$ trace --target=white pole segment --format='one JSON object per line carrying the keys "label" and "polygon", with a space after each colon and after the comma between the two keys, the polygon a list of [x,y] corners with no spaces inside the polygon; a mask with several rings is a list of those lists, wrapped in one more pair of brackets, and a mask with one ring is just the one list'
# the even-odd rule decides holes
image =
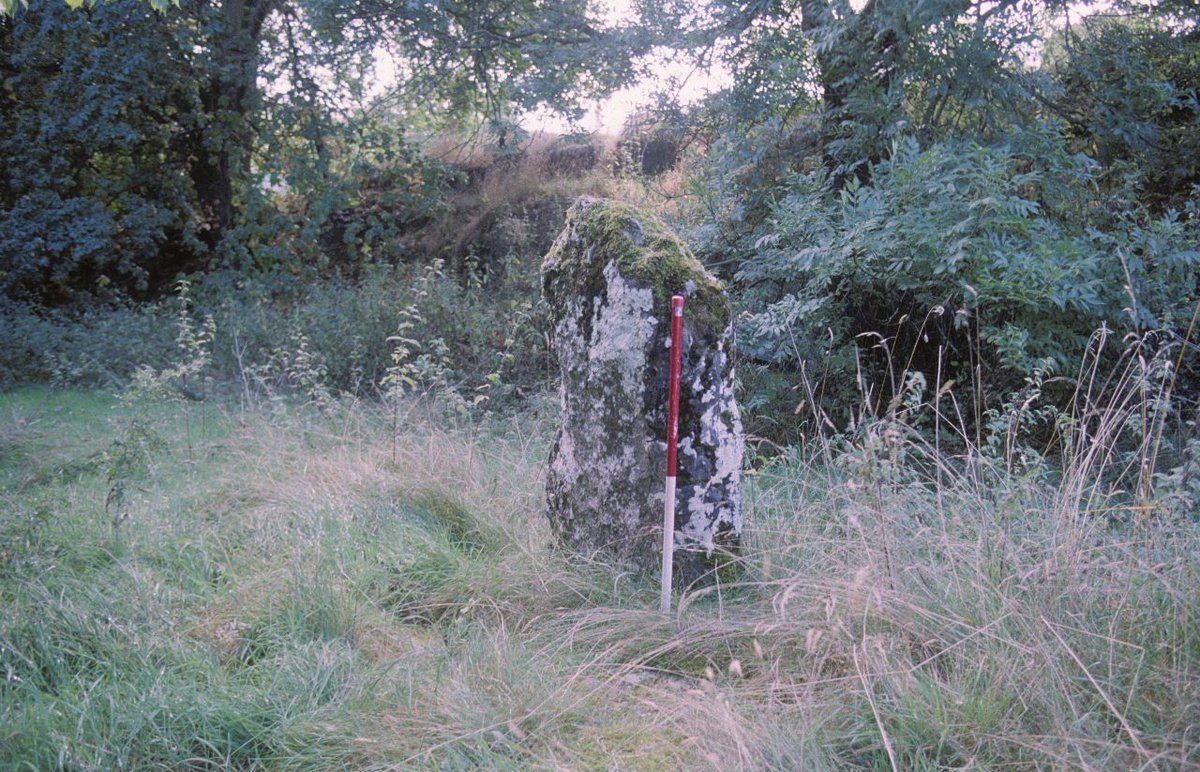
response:
{"label": "white pole segment", "polygon": [[665,481],[665,495],[663,527],[662,575],[661,584],[660,613],[669,613],[671,606],[675,519],[674,515],[676,494],[676,476],[666,476]]}

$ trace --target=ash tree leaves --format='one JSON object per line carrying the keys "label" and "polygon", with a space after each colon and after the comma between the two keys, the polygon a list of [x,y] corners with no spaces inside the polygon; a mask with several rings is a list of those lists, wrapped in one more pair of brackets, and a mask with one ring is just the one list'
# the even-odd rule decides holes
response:
{"label": "ash tree leaves", "polygon": [[1183,4],[1118,4],[1102,15],[1080,22],[1083,9],[1071,6],[1071,24],[1063,26],[1060,5],[1034,2],[874,0],[854,7],[834,0],[771,0],[720,4],[722,11],[695,25],[747,73],[794,80],[793,89],[771,89],[748,77],[711,101],[708,122],[718,133],[704,186],[700,253],[733,275],[742,311],[740,345],[751,360],[779,371],[829,373],[820,387],[837,410],[859,402],[857,375],[884,385],[908,368],[973,384],[982,400],[1001,398],[1049,360],[1062,372],[1078,362],[1092,333],[1100,327],[1178,349],[1186,337],[1200,287],[1200,224],[1196,210],[1200,26]]}
{"label": "ash tree leaves", "polygon": [[[1049,360],[1062,373],[1078,362],[1093,331],[1102,328],[1138,336],[1154,331],[1163,343],[1186,330],[1200,284],[1200,233],[1195,208],[1156,216],[1143,209],[1110,213],[1096,205],[1082,222],[1057,216],[1075,202],[1060,200],[1083,175],[1084,191],[1099,186],[1098,169],[1061,150],[1054,163],[1033,171],[1015,149],[947,139],[922,150],[912,139],[872,169],[872,185],[848,183],[837,200],[827,196],[823,171],[791,179],[789,192],[774,204],[758,248],[742,261],[735,280],[743,289],[743,349],[755,357],[791,367],[798,362],[828,365],[839,377],[840,400],[853,401],[856,350],[885,374],[889,367],[914,367],[932,378],[941,367],[943,379],[970,380],[970,369],[984,361],[989,392],[999,396],[1022,385],[1024,377]],[[899,361],[882,361],[880,340]]]}
{"label": "ash tree leaves", "polygon": [[1045,70],[1052,80],[1044,101],[1066,124],[1066,132],[1073,146],[1105,167],[1136,176],[1142,197],[1160,211],[1179,205],[1181,195],[1200,182],[1200,59],[1195,51],[1200,43],[1200,27],[1195,19],[1173,18],[1168,4],[1157,19],[1147,8],[1125,16],[1101,15],[1077,21],[1048,40]]}
{"label": "ash tree leaves", "polygon": [[411,99],[424,100],[425,108],[453,113],[475,112],[501,119],[516,109],[543,106],[568,110],[577,109],[579,98],[600,95],[631,82],[634,74],[630,61],[650,47],[652,37],[637,27],[612,28],[600,23],[585,0],[549,3],[526,0],[499,3],[491,0],[433,0],[429,2],[394,3],[383,0],[354,0],[350,2],[314,2],[307,7],[314,29],[341,50],[364,52],[382,45],[396,57],[403,92]]}

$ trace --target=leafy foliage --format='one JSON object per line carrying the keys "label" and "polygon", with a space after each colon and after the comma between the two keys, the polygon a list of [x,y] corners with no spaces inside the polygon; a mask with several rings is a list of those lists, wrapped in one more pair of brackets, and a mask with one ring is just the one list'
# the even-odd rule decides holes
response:
{"label": "leafy foliage", "polygon": [[[6,318],[34,339],[6,354],[17,372],[68,382],[118,381],[135,372],[139,357],[89,336],[127,324],[138,330],[167,307],[127,316],[119,296],[155,297],[182,272],[197,271],[197,304],[218,319],[211,367],[274,394],[293,389],[324,405],[348,393],[440,392],[474,404],[522,393],[543,380],[545,355],[530,266],[580,187],[533,179],[517,118],[523,109],[548,105],[571,113],[581,100],[630,82],[640,54],[665,41],[702,63],[720,59],[734,76],[732,86],[692,112],[666,104],[670,134],[689,141],[688,194],[666,205],[687,221],[702,256],[729,279],[741,311],[739,341],[752,425],[778,440],[795,441],[802,416],[851,416],[866,396],[875,411],[891,404],[920,375],[927,389],[970,388],[970,420],[980,426],[1034,382],[1047,399],[1067,399],[1069,373],[1098,330],[1123,337],[1126,351],[1177,353],[1178,401],[1196,379],[1191,323],[1197,296],[1197,25],[1185,4],[1119,4],[1100,15],[1052,3],[876,0],[855,7],[833,0],[641,4],[637,25],[608,26],[584,3],[331,3],[318,0],[189,3],[158,15],[133,0],[89,5],[80,12],[47,0],[0,19],[5,168],[0,196],[0,289],[13,304]],[[427,157],[416,140],[446,122],[472,129],[491,127],[490,167],[456,167]],[[381,100],[373,97],[373,57],[385,48],[396,66],[397,88]],[[162,335],[139,339],[155,349],[160,370],[172,357]],[[67,319],[82,320],[81,342],[61,334]],[[118,310],[99,321],[97,299]]]}
{"label": "leafy foliage", "polygon": [[79,291],[104,295],[119,288],[142,294],[161,287],[182,253],[196,247],[195,196],[187,182],[186,163],[177,150],[181,130],[198,116],[194,87],[182,62],[186,42],[173,19],[158,15],[144,3],[122,0],[79,12],[57,2],[41,3],[12,17],[0,17],[0,70],[4,77],[0,100],[0,152],[6,160],[0,175],[0,293],[9,297],[63,303]]}
{"label": "leafy foliage", "polygon": [[1073,148],[1094,158],[1114,179],[1115,188],[1131,177],[1142,200],[1160,210],[1178,206],[1200,180],[1200,64],[1195,52],[1200,36],[1195,19],[1172,19],[1169,6],[1158,17],[1146,9],[1128,16],[1098,15],[1081,19],[1048,41],[1046,71],[1054,81],[1047,102],[1067,123]]}
{"label": "leafy foliage", "polygon": [[[1106,327],[1120,334],[1184,336],[1191,315],[1200,268],[1196,209],[1156,216],[1144,209],[1117,212],[1078,201],[1077,195],[1095,184],[1096,167],[1086,158],[1067,154],[1060,144],[1056,155],[1041,154],[1034,165],[1018,150],[958,142],[943,142],[923,150],[912,141],[896,147],[890,160],[873,167],[870,187],[851,182],[836,201],[827,196],[823,172],[793,177],[788,193],[773,206],[769,228],[736,274],[746,314],[742,347],[754,357],[782,363],[808,362],[810,371],[820,363],[842,376],[832,395],[838,404],[852,404],[856,351],[872,351],[871,380],[900,379],[910,369],[922,370],[929,381],[956,379],[997,397],[1019,387],[1025,376],[1048,361],[1061,373],[1080,360],[1093,330]],[[888,400],[894,386],[878,396]]]}
{"label": "leafy foliage", "polygon": [[442,111],[456,117],[477,112],[496,120],[539,105],[577,110],[579,98],[606,93],[629,82],[633,74],[629,61],[652,42],[645,32],[633,27],[609,28],[594,16],[587,0],[547,3],[528,0],[500,3],[481,0],[395,4],[368,0],[352,2],[311,2],[305,7],[315,31],[343,51],[363,54],[382,44],[396,57],[403,92],[415,104],[422,104],[425,111]]}
{"label": "leafy foliage", "polygon": [[[221,268],[248,272],[284,266],[292,272],[319,270],[347,261],[355,272],[409,225],[433,214],[452,177],[418,155],[405,136],[407,116],[421,113],[420,126],[484,115],[500,125],[515,111],[543,104],[569,111],[581,97],[604,93],[630,81],[630,57],[648,45],[645,34],[603,26],[591,16],[587,3],[449,3],[391,4],[276,1],[184,2],[162,14],[140,0],[116,0],[75,9],[57,0],[41,0],[0,18],[1,149],[8,160],[0,189],[0,292],[9,299],[60,304],[73,302],[78,294],[129,292],[142,299],[166,292],[180,273]],[[400,84],[397,94],[370,95],[374,58],[385,48],[393,55]]]}
{"label": "leafy foliage", "polygon": [[[1179,350],[1184,380],[1196,378],[1189,327],[1197,299],[1197,226],[1195,206],[1196,24],[1175,6],[1123,6],[1081,22],[1050,3],[870,2],[857,9],[815,0],[802,3],[717,4],[717,14],[697,18],[693,27],[719,43],[746,77],[707,105],[716,134],[705,173],[696,178],[693,230],[703,256],[732,276],[742,312],[742,345],[752,427],[776,439],[798,440],[791,409],[816,402],[846,418],[867,394],[877,410],[888,404],[914,370],[933,384],[952,381],[970,388],[973,421],[1045,367],[1065,378],[1099,328]],[[755,72],[770,72],[792,88],[759,87]],[[1070,391],[1061,380],[1046,391],[1064,400]],[[1056,13],[1059,32],[1044,33]]]}

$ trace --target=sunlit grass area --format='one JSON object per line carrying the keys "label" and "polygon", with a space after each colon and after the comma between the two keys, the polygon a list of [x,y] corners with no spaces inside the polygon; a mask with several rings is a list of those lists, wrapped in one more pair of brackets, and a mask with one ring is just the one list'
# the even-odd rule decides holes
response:
{"label": "sunlit grass area", "polygon": [[320,769],[324,768],[679,769],[1185,769],[1200,765],[1200,527],[1189,517],[1125,517],[1094,498],[1065,496],[1049,475],[937,455],[902,429],[870,433],[765,462],[749,477],[744,565],[734,580],[683,591],[671,616],[658,615],[656,580],[556,548],[542,514],[542,475],[554,410],[533,408],[516,418],[463,420],[416,401],[393,411],[351,401],[315,407],[276,402],[225,407],[218,400],[130,402],[91,392],[25,390],[0,396],[0,765],[12,769]]}

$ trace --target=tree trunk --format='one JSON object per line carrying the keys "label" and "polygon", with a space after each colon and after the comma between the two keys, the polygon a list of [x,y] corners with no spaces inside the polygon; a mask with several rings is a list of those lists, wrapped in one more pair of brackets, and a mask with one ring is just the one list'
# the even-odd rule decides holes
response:
{"label": "tree trunk", "polygon": [[201,83],[200,100],[206,122],[189,136],[189,173],[197,195],[202,222],[200,236],[209,248],[211,258],[238,217],[238,186],[245,183],[254,139],[254,120],[261,103],[257,83],[259,53],[263,24],[280,0],[226,0],[215,7],[201,6],[202,23],[211,25],[209,36],[209,59],[197,74]]}
{"label": "tree trunk", "polygon": [[[862,146],[852,143],[844,148],[837,140],[847,140],[847,125],[866,122],[878,133],[883,130],[887,116],[861,116],[854,113],[851,101],[856,92],[870,90],[883,95],[890,94],[899,57],[900,41],[893,27],[881,18],[884,0],[870,0],[858,14],[843,9],[849,16],[835,17],[832,0],[802,0],[801,28],[813,43],[824,108],[822,118],[822,151],[824,163],[830,175],[830,186],[838,191],[853,174],[864,184],[869,178],[868,165],[880,159],[883,148],[877,140]],[[823,39],[835,35],[843,39],[838,45],[827,45]]]}

